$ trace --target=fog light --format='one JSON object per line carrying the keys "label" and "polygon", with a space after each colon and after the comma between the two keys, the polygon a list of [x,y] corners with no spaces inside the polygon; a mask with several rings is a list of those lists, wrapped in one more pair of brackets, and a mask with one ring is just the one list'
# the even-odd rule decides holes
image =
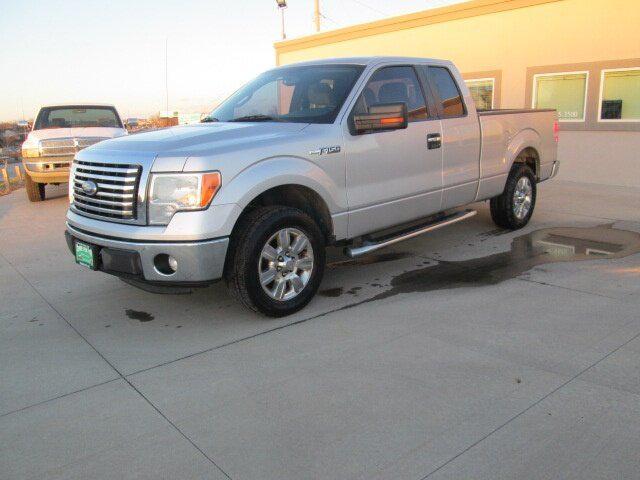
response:
{"label": "fog light", "polygon": [[173,272],[177,271],[177,265],[178,267],[177,261],[174,257],[170,256],[168,258],[168,264],[170,268]]}
{"label": "fog light", "polygon": [[164,275],[170,275],[174,274],[177,270],[178,265],[177,260],[173,257],[167,254],[158,254],[154,259],[154,266],[158,272]]}

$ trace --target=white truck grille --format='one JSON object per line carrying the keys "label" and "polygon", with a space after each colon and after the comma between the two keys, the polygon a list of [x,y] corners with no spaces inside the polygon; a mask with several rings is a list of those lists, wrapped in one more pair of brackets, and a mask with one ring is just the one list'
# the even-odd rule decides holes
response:
{"label": "white truck grille", "polygon": [[73,172],[73,206],[80,212],[92,215],[125,220],[132,220],[136,219],[137,196],[140,179],[141,169],[139,165],[104,164],[95,162],[75,161]]}
{"label": "white truck grille", "polygon": [[73,155],[82,149],[106,139],[102,137],[80,137],[78,138],[62,138],[41,140],[40,143],[41,152],[42,156],[66,156]]}

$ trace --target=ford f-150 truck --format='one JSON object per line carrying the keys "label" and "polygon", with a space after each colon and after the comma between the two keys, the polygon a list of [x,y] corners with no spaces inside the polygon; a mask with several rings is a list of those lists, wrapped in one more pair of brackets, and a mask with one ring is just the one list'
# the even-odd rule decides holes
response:
{"label": "ford f-150 truck", "polygon": [[22,146],[23,164],[25,168],[25,190],[30,201],[35,202],[45,199],[45,184],[69,182],[70,165],[77,151],[105,139],[126,135],[127,133],[114,106],[101,104],[76,104],[43,106],[39,111],[32,129]]}
{"label": "ford f-150 truck", "polygon": [[557,146],[558,120],[554,110],[511,110],[479,112],[456,67],[449,61],[413,58],[375,57],[315,61],[271,69],[244,86],[196,125],[173,128],[105,141],[79,152],[72,165],[66,238],[77,263],[124,278],[127,282],[153,289],[204,286],[222,278],[244,305],[270,316],[283,316],[303,308],[315,295],[324,273],[326,246],[343,246],[352,258],[468,218],[476,212],[459,208],[481,200],[490,200],[491,217],[500,228],[519,229],[528,223],[536,203],[536,185],[558,173]]}

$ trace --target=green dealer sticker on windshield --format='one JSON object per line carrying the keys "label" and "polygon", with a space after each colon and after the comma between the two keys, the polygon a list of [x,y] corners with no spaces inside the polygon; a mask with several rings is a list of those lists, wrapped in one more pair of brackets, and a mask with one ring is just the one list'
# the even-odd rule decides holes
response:
{"label": "green dealer sticker on windshield", "polygon": [[93,249],[88,245],[80,242],[76,242],[75,247],[75,251],[76,261],[78,264],[94,269],[94,260]]}

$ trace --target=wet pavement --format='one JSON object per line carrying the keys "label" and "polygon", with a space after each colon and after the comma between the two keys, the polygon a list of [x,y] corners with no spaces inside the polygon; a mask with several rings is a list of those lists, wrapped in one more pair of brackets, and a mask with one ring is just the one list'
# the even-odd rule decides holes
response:
{"label": "wet pavement", "polygon": [[65,186],[48,189],[49,201],[29,205],[22,189],[0,199],[0,463],[0,478],[231,478],[236,479],[363,478],[489,478],[634,478],[640,469],[640,262],[640,189],[554,182],[540,185],[538,206],[530,225],[519,233],[495,228],[483,203],[473,219],[352,261],[334,249],[318,297],[303,311],[286,319],[268,320],[241,309],[219,284],[188,295],[165,296],[142,292],[114,278],[75,266],[62,237],[66,196]]}

